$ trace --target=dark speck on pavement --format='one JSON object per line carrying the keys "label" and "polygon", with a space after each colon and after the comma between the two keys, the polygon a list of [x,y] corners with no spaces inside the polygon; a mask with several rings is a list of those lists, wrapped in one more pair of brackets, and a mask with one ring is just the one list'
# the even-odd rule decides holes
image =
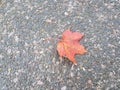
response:
{"label": "dark speck on pavement", "polygon": [[[120,90],[120,0],[0,0],[0,90]],[[76,59],[78,63],[77,67],[74,65],[65,58],[61,61],[58,54],[56,50],[56,45],[58,40],[61,36],[62,32],[71,25],[73,31],[78,31],[85,34],[84,38],[81,40],[81,44],[85,46],[88,52],[84,55],[76,55]],[[49,38],[55,38],[53,39],[47,39]]]}

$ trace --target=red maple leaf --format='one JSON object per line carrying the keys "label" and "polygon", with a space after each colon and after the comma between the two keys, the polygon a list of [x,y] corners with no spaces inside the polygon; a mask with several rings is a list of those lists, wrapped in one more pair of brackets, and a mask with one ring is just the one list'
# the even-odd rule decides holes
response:
{"label": "red maple leaf", "polygon": [[74,57],[76,53],[77,54],[82,54],[86,53],[85,47],[84,46],[79,44],[80,39],[84,36],[84,35],[78,32],[71,32],[70,29],[68,29],[64,31],[62,35],[62,38],[58,41],[57,45],[57,49],[58,53],[60,56],[60,57],[64,57],[62,56],[66,57],[75,64],[77,64],[77,63]]}

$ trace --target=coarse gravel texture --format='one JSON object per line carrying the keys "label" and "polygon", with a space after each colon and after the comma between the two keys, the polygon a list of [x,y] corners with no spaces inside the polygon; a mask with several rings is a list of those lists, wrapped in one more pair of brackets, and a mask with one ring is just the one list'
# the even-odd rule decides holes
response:
{"label": "coarse gravel texture", "polygon": [[[120,0],[0,0],[0,90],[120,90]],[[86,55],[76,55],[76,59],[78,63],[77,67],[71,62],[65,58],[61,61],[57,52],[56,49],[57,42],[61,35],[64,30],[69,27],[71,26],[72,31],[78,31],[85,34],[84,38],[79,42],[86,47],[87,51]]]}

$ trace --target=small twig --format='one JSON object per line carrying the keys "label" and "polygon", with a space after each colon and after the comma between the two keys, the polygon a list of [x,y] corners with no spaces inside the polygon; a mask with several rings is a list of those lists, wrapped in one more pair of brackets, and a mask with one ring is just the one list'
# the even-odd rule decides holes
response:
{"label": "small twig", "polygon": [[43,38],[43,41],[54,40],[61,40],[58,38],[54,38],[50,37],[48,38]]}

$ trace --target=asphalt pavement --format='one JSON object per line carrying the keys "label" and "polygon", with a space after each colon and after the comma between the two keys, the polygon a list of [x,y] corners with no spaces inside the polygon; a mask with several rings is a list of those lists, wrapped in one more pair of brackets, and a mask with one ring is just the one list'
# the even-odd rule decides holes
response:
{"label": "asphalt pavement", "polygon": [[[120,90],[120,0],[0,0],[0,90]],[[87,52],[85,55],[76,55],[75,57],[78,63],[76,66],[66,58],[60,59],[58,54],[56,50],[56,46],[58,41],[61,36],[63,31],[69,27],[70,25],[72,31],[77,31],[85,35],[80,42],[86,48]]]}

